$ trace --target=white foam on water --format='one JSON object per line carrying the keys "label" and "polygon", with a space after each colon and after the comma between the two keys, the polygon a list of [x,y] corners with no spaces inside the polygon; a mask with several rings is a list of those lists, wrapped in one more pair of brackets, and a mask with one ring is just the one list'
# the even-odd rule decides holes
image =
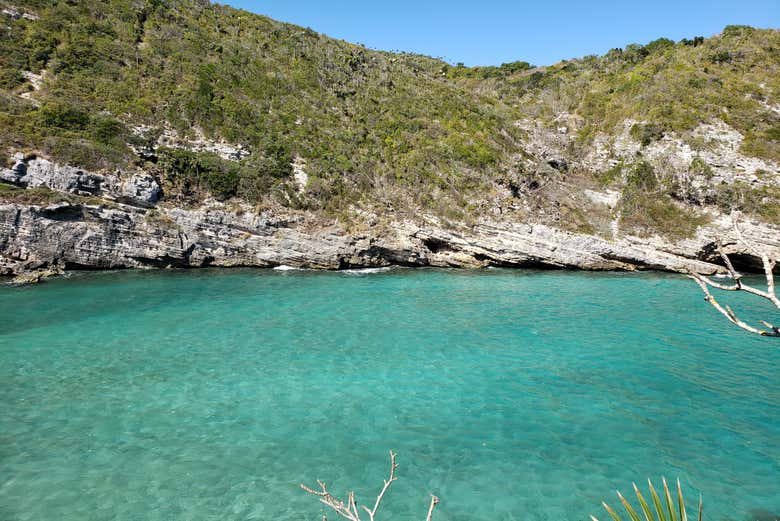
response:
{"label": "white foam on water", "polygon": [[287,265],[280,265],[275,267],[274,266],[273,270],[278,271],[303,271],[303,269],[301,268],[291,266]]}
{"label": "white foam on water", "polygon": [[353,269],[341,270],[341,272],[350,275],[361,275],[381,273],[387,272],[392,270],[393,268],[391,265],[386,267],[382,267],[364,268]]}

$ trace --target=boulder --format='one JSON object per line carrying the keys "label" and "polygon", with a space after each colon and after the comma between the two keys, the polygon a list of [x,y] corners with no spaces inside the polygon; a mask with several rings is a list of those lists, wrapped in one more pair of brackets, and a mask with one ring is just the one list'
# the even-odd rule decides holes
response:
{"label": "boulder", "polygon": [[0,181],[17,185],[21,185],[21,179],[26,175],[27,169],[27,165],[21,157],[14,157],[16,161],[12,169],[0,168]]}
{"label": "boulder", "polygon": [[162,195],[161,187],[153,176],[142,172],[127,174],[120,173],[104,175],[69,166],[57,164],[42,158],[25,159],[18,156],[16,163],[12,169],[0,169],[0,181],[29,188],[44,187],[57,191],[81,195],[102,197],[140,206],[151,206],[158,202]]}
{"label": "boulder", "polygon": [[0,182],[3,182],[17,185],[20,184],[20,180],[22,176],[19,176],[15,170],[2,168],[0,171]]}
{"label": "boulder", "polygon": [[22,166],[17,163],[16,172],[24,171],[25,175],[19,179],[20,184],[30,187],[44,186],[54,190],[84,195],[93,195],[98,196],[103,195],[106,182],[105,176],[89,172],[70,166],[63,166],[41,158],[36,158],[21,162]]}
{"label": "boulder", "polygon": [[119,187],[118,196],[122,199],[138,204],[146,206],[151,206],[158,202],[162,194],[160,186],[154,177],[148,174],[142,173],[138,173],[128,178],[121,183]]}

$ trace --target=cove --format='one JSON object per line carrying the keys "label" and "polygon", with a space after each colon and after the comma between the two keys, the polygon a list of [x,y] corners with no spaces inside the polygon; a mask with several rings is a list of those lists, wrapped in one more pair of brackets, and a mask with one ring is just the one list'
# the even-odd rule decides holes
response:
{"label": "cove", "polygon": [[[0,287],[0,520],[321,520],[321,506],[297,487],[321,478],[338,496],[355,487],[359,502],[370,503],[386,478],[389,448],[398,453],[398,477],[380,509],[381,519],[422,520],[431,491],[441,498],[434,520],[584,520],[592,513],[605,520],[601,499],[614,504],[614,489],[629,493],[632,481],[679,477],[692,504],[702,492],[706,520],[742,520],[764,513],[780,513],[780,347],[773,339],[756,338],[732,327],[707,305],[693,282],[676,275],[494,270],[474,271],[418,270],[321,273],[239,269],[83,274],[30,287]],[[738,295],[727,296],[747,321],[765,317],[763,303]]]}

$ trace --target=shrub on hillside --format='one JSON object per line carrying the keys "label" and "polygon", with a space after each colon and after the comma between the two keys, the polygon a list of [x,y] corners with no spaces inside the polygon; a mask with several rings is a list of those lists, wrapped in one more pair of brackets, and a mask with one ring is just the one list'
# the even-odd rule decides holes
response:
{"label": "shrub on hillside", "polygon": [[659,53],[674,46],[675,42],[667,38],[659,38],[648,43],[645,47],[649,54]]}
{"label": "shrub on hillside", "polygon": [[87,128],[90,122],[90,116],[88,112],[74,107],[56,102],[49,102],[42,105],[37,112],[38,123],[45,127],[52,127],[69,130],[82,130]]}
{"label": "shrub on hillside", "polygon": [[238,172],[238,165],[225,161],[215,154],[207,152],[193,152],[185,150],[165,148],[158,151],[158,165],[165,190],[188,197],[195,195],[198,190],[206,190],[219,199],[225,199],[236,195],[239,181]]}
{"label": "shrub on hillside", "polygon": [[636,123],[630,128],[630,135],[644,146],[648,145],[663,138],[665,134],[665,130],[663,126],[655,123],[645,124]]}

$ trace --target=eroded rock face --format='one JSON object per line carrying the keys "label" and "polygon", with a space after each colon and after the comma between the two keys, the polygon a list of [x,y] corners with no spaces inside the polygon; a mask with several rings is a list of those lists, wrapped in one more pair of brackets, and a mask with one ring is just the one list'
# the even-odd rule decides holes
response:
{"label": "eroded rock face", "polygon": [[151,206],[158,202],[162,194],[162,190],[154,177],[148,174],[140,173],[131,176],[123,181],[120,186],[119,193],[122,197],[141,204]]}
{"label": "eroded rock face", "polygon": [[22,176],[17,173],[15,169],[10,169],[0,168],[0,182],[17,185],[19,184],[19,180]]}
{"label": "eroded rock face", "polygon": [[42,158],[26,159],[19,157],[12,169],[0,169],[0,181],[27,188],[46,187],[56,191],[88,196],[95,196],[143,206],[150,206],[158,202],[162,194],[159,184],[151,175],[142,172],[134,173],[119,172],[113,175],[98,174],[70,166],[57,164]]}
{"label": "eroded rock face", "polygon": [[[150,158],[154,156],[158,147],[164,147],[185,150],[192,152],[209,152],[217,155],[226,160],[233,161],[241,161],[250,155],[249,150],[242,145],[229,143],[223,140],[207,139],[202,129],[196,127],[192,129],[194,135],[190,137],[180,135],[176,130],[166,124],[159,130],[146,125],[137,125],[131,128],[132,132],[137,136],[147,139],[147,145],[140,147],[136,145],[130,145],[141,158]],[[149,137],[156,133],[160,133],[153,142],[149,142]]]}
{"label": "eroded rock face", "polygon": [[[98,174],[36,158],[28,160],[20,158],[12,169],[0,169],[0,181],[30,188],[43,185],[59,192],[92,196],[78,203],[67,202],[45,205],[0,203],[0,276],[51,269],[84,268],[239,266],[272,267],[282,265],[306,268],[334,269],[396,265],[451,267],[476,267],[491,266],[568,268],[594,270],[658,269],[681,272],[692,271],[711,273],[722,270],[715,246],[718,238],[743,267],[759,267],[756,257],[736,241],[729,218],[721,216],[699,231],[695,238],[674,242],[661,238],[644,238],[616,235],[612,238],[569,232],[541,224],[503,221],[500,215],[483,219],[472,225],[453,229],[428,216],[376,226],[376,219],[366,215],[367,232],[352,235],[334,224],[328,225],[309,214],[279,208],[257,214],[252,207],[211,202],[196,209],[156,207],[162,193],[156,179],[145,173]],[[780,231],[770,226],[745,222],[740,226],[747,239],[780,258]],[[557,172],[569,165],[555,158],[562,157],[554,148],[549,150],[540,164]],[[608,204],[616,202],[617,192],[590,192],[585,196]]]}
{"label": "eroded rock face", "polygon": [[0,11],[3,15],[7,16],[15,20],[24,19],[34,21],[39,19],[39,16],[33,13],[22,11],[17,8],[12,6],[8,6]]}
{"label": "eroded rock face", "polygon": [[[623,122],[622,129],[614,135],[600,133],[595,136],[593,143],[582,157],[568,158],[570,165],[591,172],[604,172],[620,164],[629,165],[638,161],[647,161],[658,171],[691,184],[700,191],[703,199],[714,185],[744,182],[756,187],[764,185],[780,185],[780,166],[775,162],[742,154],[740,148],[744,140],[742,134],[719,119],[701,124],[691,132],[688,140],[674,133],[666,133],[659,139],[644,146],[631,136],[631,127],[642,122],[629,119]],[[576,130],[579,124],[575,117],[559,117],[567,126],[556,129],[542,125],[539,121],[523,120],[516,122],[516,126],[527,133],[524,149],[528,153],[549,162],[558,162],[567,157],[567,150],[575,138],[574,132],[560,132],[560,128]],[[693,171],[694,160],[699,161],[709,169],[709,177]],[[687,141],[700,142],[700,149],[694,149]]]}
{"label": "eroded rock face", "polygon": [[109,190],[109,181],[105,176],[85,171],[74,167],[59,165],[45,159],[36,158],[31,160],[21,162],[26,164],[26,174],[19,179],[19,184],[31,188],[43,186],[59,191],[84,195],[105,195]]}
{"label": "eroded rock face", "polygon": [[[610,241],[594,236],[572,233],[541,225],[484,221],[470,228],[455,231],[444,228],[431,218],[422,223],[398,222],[378,233],[347,234],[335,226],[314,226],[301,215],[267,212],[259,215],[246,211],[236,213],[217,203],[194,210],[157,208],[149,209],[126,206],[110,207],[65,203],[46,206],[0,204],[0,274],[15,274],[57,266],[73,268],[244,266],[270,267],[284,265],[306,268],[331,269],[396,265],[454,267],[506,266],[517,267],[546,267],[609,270],[657,269],[684,272],[690,270],[706,273],[720,271],[713,245],[718,237],[724,240],[730,253],[749,255],[732,237],[726,220],[716,222],[709,228],[701,229],[697,237],[675,244],[664,240],[628,237]],[[748,238],[780,255],[780,234],[775,229],[745,223],[742,228]]]}

